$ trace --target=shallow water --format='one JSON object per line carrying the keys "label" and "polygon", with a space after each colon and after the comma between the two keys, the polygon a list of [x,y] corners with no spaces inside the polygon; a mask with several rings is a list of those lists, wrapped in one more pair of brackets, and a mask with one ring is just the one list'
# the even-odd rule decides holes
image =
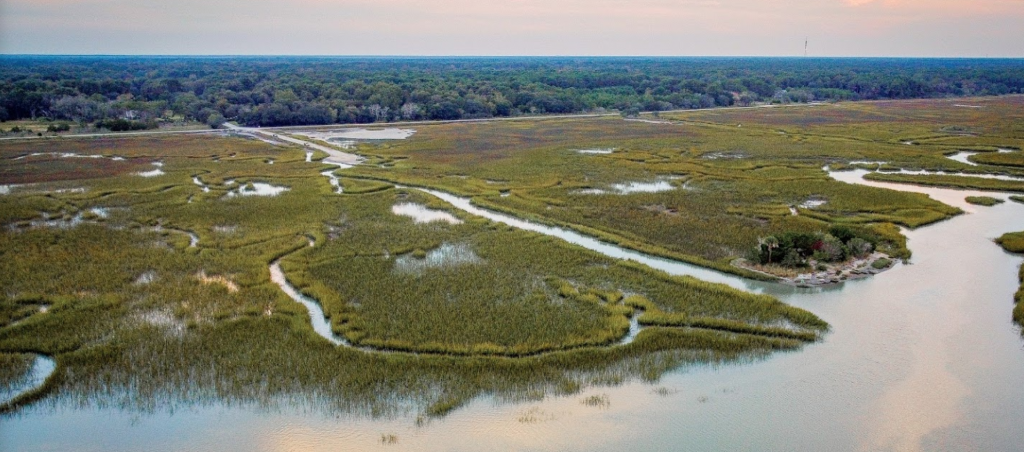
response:
{"label": "shallow water", "polygon": [[430,268],[441,268],[478,264],[484,261],[466,244],[460,243],[456,244],[444,243],[439,247],[426,253],[425,257],[419,258],[409,254],[403,255],[395,259],[395,271],[402,273],[420,273]]}
{"label": "shallow water", "polygon": [[313,328],[316,333],[336,345],[348,345],[347,341],[334,333],[318,302],[298,291],[288,283],[285,275],[280,266],[280,258],[271,264],[270,269],[271,280],[285,291],[286,294],[293,299],[298,301],[306,307]]}
{"label": "shallow water", "polygon": [[817,199],[813,198],[805,201],[798,206],[805,209],[813,209],[827,204],[827,200],[821,199]]}
{"label": "shallow water", "polygon": [[[36,354],[33,363],[27,374],[10,386],[5,388],[0,388],[0,405],[12,401],[19,396],[29,391],[33,390],[42,386],[45,381],[56,369],[56,362],[48,356]],[[3,447],[3,429],[0,425],[0,450],[8,450]]]}
{"label": "shallow water", "polygon": [[611,193],[621,195],[625,195],[637,193],[656,193],[670,191],[677,188],[664,179],[652,182],[629,182],[612,184],[609,190],[594,188],[583,189],[575,191],[574,193],[587,195],[594,194],[607,194]]}
{"label": "shallow water", "polygon": [[[228,193],[226,197],[247,196],[277,196],[285,192],[290,190],[290,188],[282,186],[276,186],[271,184],[258,182],[254,182],[242,186]],[[233,181],[227,181],[226,185],[232,185]]]}
{"label": "shallow water", "polygon": [[376,129],[372,130],[360,128],[314,132],[301,132],[300,135],[331,142],[335,144],[352,140],[401,140],[406,139],[415,134],[415,130],[409,129],[392,128]]}
{"label": "shallow water", "polygon": [[339,138],[329,138],[325,141],[327,141],[334,145],[343,149],[348,150],[355,149],[358,145],[357,141]]}
{"label": "shallow water", "polygon": [[978,164],[973,162],[969,160],[969,157],[979,154],[979,152],[969,152],[963,151],[947,156],[949,159],[973,166],[978,166]]}
{"label": "shallow water", "polygon": [[416,130],[393,128],[387,128],[383,129],[372,130],[364,129],[353,129],[335,132],[331,132],[333,138],[337,138],[353,140],[400,140],[408,138],[414,134]]}
{"label": "shallow water", "polygon": [[320,173],[322,175],[328,178],[330,185],[335,189],[335,193],[339,194],[343,193],[343,188],[340,183],[340,179],[334,174],[334,170],[327,170]]}
{"label": "shallow water", "polygon": [[[86,213],[91,214],[100,219],[105,219],[109,217],[110,209],[101,207],[94,207],[78,213],[73,216],[67,216],[62,214],[52,215],[45,213],[42,214],[42,218],[38,220],[32,220],[28,222],[29,227],[37,228],[41,227],[50,228],[67,229],[74,228],[86,222],[93,222],[93,220],[86,218]],[[10,227],[16,228],[15,224]]]}
{"label": "shallow water", "polygon": [[204,193],[206,193],[210,192],[210,188],[200,180],[198,176],[193,176],[192,180],[195,185],[199,186]]}
{"label": "shallow water", "polygon": [[158,168],[148,171],[135,173],[138,175],[142,177],[146,177],[147,178],[160,176],[165,174],[165,172]]}
{"label": "shallow water", "polygon": [[919,175],[945,175],[967,177],[971,177],[1009,181],[1024,181],[1024,177],[995,174],[980,174],[938,171],[916,170],[909,170],[903,169],[895,172],[883,171],[883,173],[896,174]]}
{"label": "shallow water", "polygon": [[450,213],[438,210],[430,209],[418,204],[410,203],[402,203],[392,206],[392,212],[396,215],[412,217],[415,223],[445,222],[451,224],[460,224],[463,222]]}
{"label": "shallow water", "polygon": [[190,239],[190,243],[189,247],[192,248],[198,247],[197,246],[199,242],[199,238],[198,235],[192,232],[188,231],[181,231],[188,235]]}
{"label": "shallow water", "polygon": [[42,153],[33,153],[17,157],[11,160],[22,160],[31,157],[48,156],[60,158],[98,158],[100,159],[105,158],[114,161],[124,161],[125,157],[115,156],[108,156],[96,154],[83,154],[64,152],[44,152]]}
{"label": "shallow water", "polygon": [[[1021,257],[1004,252],[990,240],[1024,225],[1024,206],[1012,202],[990,207],[968,205],[963,198],[976,192],[862,181],[863,171],[831,173],[838,180],[924,193],[965,210],[967,214],[907,233],[914,255],[909,266],[900,264],[888,272],[828,289],[800,289],[750,282],[697,267],[693,271],[745,289],[772,293],[786,302],[814,312],[832,325],[832,332],[820,343],[748,364],[695,367],[665,375],[655,383],[631,381],[612,387],[587,387],[580,394],[519,403],[500,402],[483,396],[443,418],[418,425],[414,413],[378,419],[346,415],[338,417],[306,412],[301,408],[271,411],[215,404],[168,412],[141,413],[108,409],[33,406],[0,424],[0,449],[5,450],[304,450],[557,450],[561,451],[674,450],[741,450],[932,451],[955,450],[1016,451],[1024,441],[1019,422],[1024,416],[1024,351],[1019,331],[1009,320]],[[535,225],[471,206],[468,200],[430,191],[458,208],[506,224],[558,236],[593,249],[656,266],[662,265],[564,230]],[[395,444],[382,444],[383,435],[394,435]],[[608,403],[583,403],[592,395]]]}
{"label": "shallow water", "polygon": [[670,191],[676,188],[666,181],[657,181],[655,182],[632,182],[620,184],[613,184],[612,189],[620,194],[645,193],[654,193]]}

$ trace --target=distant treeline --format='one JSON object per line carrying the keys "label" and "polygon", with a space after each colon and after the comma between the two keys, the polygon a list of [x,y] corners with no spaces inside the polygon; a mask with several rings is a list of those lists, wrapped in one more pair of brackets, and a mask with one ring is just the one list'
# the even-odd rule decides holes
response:
{"label": "distant treeline", "polygon": [[112,121],[129,121],[128,128],[174,118],[219,124],[226,119],[252,126],[269,126],[383,122],[401,120],[442,120],[603,111],[635,112],[770,103],[880,99],[895,99],[1024,93],[1024,59],[897,59],[745,58],[367,58],[345,57],[74,57],[4,56],[0,58],[0,120],[38,118],[101,126]]}

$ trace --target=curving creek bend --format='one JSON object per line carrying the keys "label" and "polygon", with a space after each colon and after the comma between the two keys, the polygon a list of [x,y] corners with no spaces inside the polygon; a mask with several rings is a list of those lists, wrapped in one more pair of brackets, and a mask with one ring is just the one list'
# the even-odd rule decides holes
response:
{"label": "curving creek bend", "polygon": [[[825,450],[878,451],[956,450],[1017,451],[1024,442],[1024,430],[1018,427],[1024,415],[1024,348],[1019,330],[1010,319],[1020,257],[1002,251],[991,239],[1024,226],[1024,206],[1011,201],[991,208],[966,204],[964,197],[984,193],[864,181],[861,170],[830,174],[840,181],[925,193],[967,213],[941,223],[905,232],[914,255],[910,263],[872,277],[825,288],[803,289],[748,280],[623,249],[569,231],[533,224],[471,206],[468,200],[439,192],[427,191],[470,214],[557,237],[614,257],[632,259],[674,274],[685,274],[751,291],[768,293],[820,316],[833,327],[823,341],[752,363],[689,367],[667,374],[654,384],[630,380],[614,387],[591,387],[571,396],[549,396],[539,401],[512,403],[482,397],[438,420],[419,426],[414,413],[387,418],[315,415],[300,409],[270,412],[216,404],[142,414],[110,408],[90,408],[30,406],[13,416],[0,418],[0,450],[561,450]],[[306,300],[315,329],[324,337],[333,338],[315,301]],[[299,299],[276,264],[271,269],[275,279],[290,296]],[[595,395],[608,402],[597,406],[580,402]],[[382,441],[384,433],[398,439],[394,442]]]}

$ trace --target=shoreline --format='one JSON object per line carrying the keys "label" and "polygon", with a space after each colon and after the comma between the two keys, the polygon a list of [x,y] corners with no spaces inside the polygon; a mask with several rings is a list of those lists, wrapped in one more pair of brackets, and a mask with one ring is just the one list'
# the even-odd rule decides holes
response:
{"label": "shoreline", "polygon": [[[766,270],[761,266],[753,266],[744,258],[733,260],[732,265],[738,268],[754,272],[774,278],[777,283],[803,288],[820,287],[835,285],[848,281],[866,278],[886,271],[894,267],[897,260],[884,253],[874,252],[866,258],[849,260],[838,264],[826,264],[827,270],[799,273],[795,276],[778,275]],[[882,259],[887,259],[891,263],[881,268],[875,268],[872,264]]]}

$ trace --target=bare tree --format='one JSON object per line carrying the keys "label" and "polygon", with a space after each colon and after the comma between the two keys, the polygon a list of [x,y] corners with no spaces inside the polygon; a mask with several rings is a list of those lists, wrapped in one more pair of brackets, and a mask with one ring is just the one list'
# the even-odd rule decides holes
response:
{"label": "bare tree", "polygon": [[400,111],[402,118],[408,120],[418,119],[421,110],[419,105],[415,103],[406,103],[401,106]]}

